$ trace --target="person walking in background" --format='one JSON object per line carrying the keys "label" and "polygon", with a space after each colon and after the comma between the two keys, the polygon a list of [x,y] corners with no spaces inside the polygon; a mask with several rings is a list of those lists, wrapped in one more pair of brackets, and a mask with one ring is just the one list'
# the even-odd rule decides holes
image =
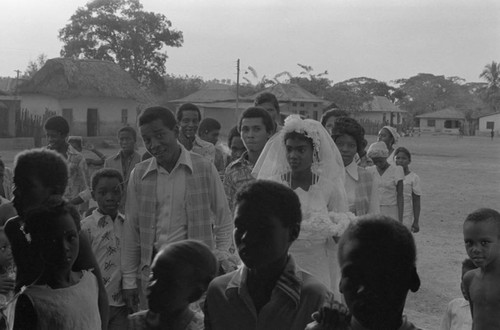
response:
{"label": "person walking in background", "polygon": [[[232,242],[233,226],[222,183],[214,165],[201,155],[186,150],[177,140],[180,134],[175,117],[169,109],[162,107],[151,107],[144,110],[139,118],[139,129],[146,148],[153,157],[136,165],[130,176],[127,193],[126,216],[123,232],[122,253],[122,263],[124,295],[128,307],[136,310],[139,297],[144,298],[151,270],[150,266],[155,252],[160,250],[163,245],[188,239],[201,240],[213,250],[223,269],[228,270],[236,267],[233,256],[228,252]],[[140,275],[140,292],[136,281]],[[147,307],[144,299],[141,303],[142,308]]]}
{"label": "person walking in background", "polygon": [[130,174],[135,165],[141,162],[141,155],[136,150],[137,134],[134,128],[126,126],[119,129],[117,136],[120,147],[120,149],[117,154],[107,158],[104,163],[104,168],[112,168],[117,170],[123,175],[123,192],[119,210],[121,213],[125,213],[126,195],[126,190]]}
{"label": "person walking in background", "polygon": [[398,138],[399,140],[400,136],[395,128],[390,126],[385,126],[379,131],[378,135],[378,139],[377,141],[385,143],[387,147],[389,155],[388,154],[387,162],[390,164],[395,164],[395,159],[394,161],[395,152],[394,154],[395,149],[394,147],[398,142]]}
{"label": "person walking in background", "polygon": [[400,166],[403,168],[405,176],[403,183],[404,209],[403,218],[403,222],[412,232],[416,233],[420,231],[419,222],[421,207],[421,197],[422,193],[420,179],[418,175],[414,172],[410,171],[409,166],[411,162],[411,154],[405,147],[400,147],[395,150],[395,157],[396,165]]}
{"label": "person walking in background", "polygon": [[215,157],[214,164],[221,175],[224,174],[226,159],[228,157],[218,142],[221,128],[221,124],[216,120],[212,118],[204,118],[200,123],[198,130],[198,135],[201,139],[214,145],[215,147]]}
{"label": "person walking in background", "polygon": [[404,207],[403,185],[404,177],[404,171],[402,167],[388,162],[388,150],[384,142],[376,142],[371,144],[366,155],[372,160],[375,165],[367,168],[372,174],[374,176],[378,186],[380,206],[380,213],[402,222],[403,221]]}
{"label": "person walking in background", "polygon": [[279,103],[275,95],[269,92],[263,92],[256,97],[254,101],[254,106],[263,108],[269,113],[275,125],[275,130],[274,128],[273,134],[279,132],[282,128],[281,124],[280,111]]}
{"label": "person walking in background", "polygon": [[228,135],[228,145],[230,152],[230,156],[227,160],[226,167],[232,162],[236,160],[242,156],[242,155],[246,150],[246,148],[244,144],[240,134],[238,130],[238,126],[233,126],[229,132]]}
{"label": "person walking in background", "polygon": [[197,134],[199,124],[202,119],[201,112],[197,106],[191,103],[186,103],[181,105],[177,111],[176,116],[177,121],[180,128],[178,140],[187,150],[198,154],[204,157],[214,164],[215,159],[215,146],[211,143],[202,140]]}

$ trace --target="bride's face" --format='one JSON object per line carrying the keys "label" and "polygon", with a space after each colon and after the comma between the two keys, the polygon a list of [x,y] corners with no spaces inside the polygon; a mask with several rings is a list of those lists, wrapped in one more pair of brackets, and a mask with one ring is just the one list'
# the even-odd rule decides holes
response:
{"label": "bride's face", "polygon": [[309,139],[305,138],[288,138],[285,142],[287,160],[292,172],[298,172],[310,169],[312,164],[313,158],[313,148],[312,143]]}

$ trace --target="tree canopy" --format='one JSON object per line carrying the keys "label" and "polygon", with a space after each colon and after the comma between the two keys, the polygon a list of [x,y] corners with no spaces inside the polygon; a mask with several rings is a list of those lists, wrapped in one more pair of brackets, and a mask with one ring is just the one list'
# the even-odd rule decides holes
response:
{"label": "tree canopy", "polygon": [[43,67],[48,58],[46,54],[42,53],[37,56],[36,60],[30,60],[24,73],[23,72],[23,77],[26,78],[30,78]]}
{"label": "tree canopy", "polygon": [[170,21],[162,14],[144,11],[141,3],[137,0],[96,0],[77,9],[66,26],[59,31],[59,39],[65,43],[61,51],[61,56],[68,57],[107,60],[117,63],[133,77],[143,85],[163,85],[167,55],[165,47],[180,47],[183,42],[182,32],[173,29]]}
{"label": "tree canopy", "polygon": [[479,77],[484,79],[488,84],[486,88],[482,90],[482,94],[484,99],[491,107],[496,112],[500,107],[500,63],[493,61],[485,66],[482,72]]}

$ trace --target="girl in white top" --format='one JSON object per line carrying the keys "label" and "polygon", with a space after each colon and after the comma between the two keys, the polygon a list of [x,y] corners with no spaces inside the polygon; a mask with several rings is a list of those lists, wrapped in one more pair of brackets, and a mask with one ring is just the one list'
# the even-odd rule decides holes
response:
{"label": "girl in white top", "polygon": [[390,164],[387,160],[388,156],[388,150],[384,142],[374,142],[369,148],[367,153],[375,165],[367,168],[374,176],[378,183],[380,206],[380,213],[390,217],[401,222],[403,221],[404,204],[403,189],[404,171],[402,167],[394,164]]}
{"label": "girl in white top", "polygon": [[290,252],[295,258],[299,266],[312,274],[326,286],[338,297],[338,266],[336,262],[336,242],[331,238],[338,238],[342,234],[354,217],[348,210],[347,198],[344,185],[344,168],[342,158],[335,144],[326,130],[318,121],[307,119],[303,120],[298,116],[292,115],[286,118],[284,127],[268,144],[266,148],[267,152],[261,154],[254,168],[257,178],[276,181],[288,186],[295,191],[300,200],[303,218],[299,237],[290,248]]}
{"label": "girl in white top", "polygon": [[28,213],[24,229],[29,240],[39,252],[43,265],[42,272],[32,285],[22,289],[15,306],[14,329],[61,330],[77,330],[100,329],[101,323],[98,305],[98,286],[96,277],[89,271],[72,272],[72,267],[78,255],[79,249],[79,216],[76,209],[61,199],[58,203],[50,206],[43,206]]}
{"label": "girl in white top", "polygon": [[395,163],[403,168],[405,176],[403,183],[404,209],[403,222],[411,231],[415,233],[419,232],[419,219],[421,207],[421,188],[419,176],[414,172],[410,171],[409,166],[411,162],[411,154],[405,147],[400,147],[395,150]]}

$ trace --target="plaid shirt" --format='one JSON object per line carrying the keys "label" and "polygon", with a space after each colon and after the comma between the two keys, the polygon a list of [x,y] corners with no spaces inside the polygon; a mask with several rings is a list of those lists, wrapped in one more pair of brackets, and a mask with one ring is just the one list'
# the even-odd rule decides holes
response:
{"label": "plaid shirt", "polygon": [[[227,258],[232,241],[233,224],[224,193],[223,187],[215,167],[200,155],[188,151],[181,145],[182,152],[187,153],[187,157],[191,162],[192,167],[184,167],[187,175],[185,209],[187,221],[187,233],[188,238],[202,241],[212,248],[219,259]],[[153,255],[153,247],[155,240],[157,227],[156,213],[157,170],[150,168],[154,159],[151,158],[136,165],[130,176],[127,195],[127,200],[136,199],[138,207],[132,207],[127,202],[126,209],[126,218],[123,231],[122,258],[122,267],[124,282],[124,289],[136,288],[136,276],[140,276],[144,292],[147,285],[150,272],[150,265]],[[211,222],[210,218],[214,218],[213,227]],[[216,217],[211,217],[212,213]]]}
{"label": "plaid shirt", "polygon": [[192,149],[191,151],[200,155],[207,159],[211,162],[214,163],[215,159],[215,153],[216,153],[214,145],[208,142],[203,140],[196,135],[193,144]]}
{"label": "plaid shirt", "polygon": [[240,158],[230,163],[226,169],[223,182],[224,186],[225,193],[227,197],[229,206],[232,211],[234,210],[234,203],[236,192],[243,186],[248,183],[257,180],[252,174],[252,170],[254,165],[248,160],[248,154],[246,150]]}

